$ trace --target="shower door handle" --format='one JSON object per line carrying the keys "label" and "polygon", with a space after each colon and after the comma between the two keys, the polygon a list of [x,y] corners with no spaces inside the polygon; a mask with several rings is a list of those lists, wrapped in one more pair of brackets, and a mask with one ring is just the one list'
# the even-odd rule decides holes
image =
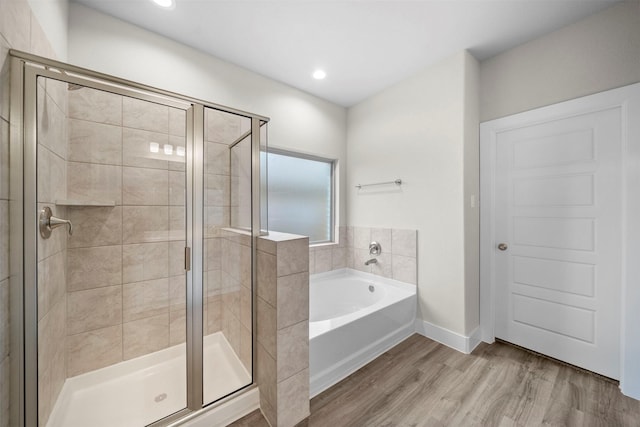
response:
{"label": "shower door handle", "polygon": [[39,220],[39,228],[40,234],[44,239],[48,239],[51,235],[51,231],[56,228],[64,225],[68,225],[68,232],[70,236],[73,232],[73,227],[71,221],[55,217],[49,207],[45,207],[40,211]]}

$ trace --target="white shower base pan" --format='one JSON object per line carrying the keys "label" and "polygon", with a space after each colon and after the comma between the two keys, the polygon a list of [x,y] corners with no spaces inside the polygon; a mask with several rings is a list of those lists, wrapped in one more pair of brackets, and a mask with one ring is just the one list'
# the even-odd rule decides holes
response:
{"label": "white shower base pan", "polygon": [[[68,379],[62,389],[46,427],[142,427],[174,413],[186,407],[186,346],[182,344]],[[227,395],[231,392],[251,383],[251,377],[221,332],[204,337],[204,402],[209,403]]]}

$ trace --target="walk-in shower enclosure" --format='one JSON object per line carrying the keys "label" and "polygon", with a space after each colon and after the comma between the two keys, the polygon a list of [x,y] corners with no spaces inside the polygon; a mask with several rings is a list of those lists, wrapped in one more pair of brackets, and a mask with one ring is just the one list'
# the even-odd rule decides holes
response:
{"label": "walk-in shower enclosure", "polygon": [[11,51],[11,65],[10,206],[11,244],[12,419],[23,426],[120,426],[169,425],[225,401],[254,387],[254,353],[255,241],[261,230],[260,173],[264,172],[267,118],[26,54]]}

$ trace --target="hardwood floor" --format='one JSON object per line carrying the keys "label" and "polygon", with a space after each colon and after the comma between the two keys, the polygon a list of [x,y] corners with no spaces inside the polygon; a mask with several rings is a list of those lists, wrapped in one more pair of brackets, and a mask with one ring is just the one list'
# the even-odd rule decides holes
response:
{"label": "hardwood floor", "polygon": [[[483,343],[470,355],[463,354],[416,334],[342,381],[311,400],[311,416],[298,427],[316,427],[369,426],[375,427],[416,426],[607,426],[640,426],[640,402],[622,395],[614,382],[536,355],[510,345],[499,343],[488,345]],[[236,427],[269,427],[258,410],[232,424]]]}

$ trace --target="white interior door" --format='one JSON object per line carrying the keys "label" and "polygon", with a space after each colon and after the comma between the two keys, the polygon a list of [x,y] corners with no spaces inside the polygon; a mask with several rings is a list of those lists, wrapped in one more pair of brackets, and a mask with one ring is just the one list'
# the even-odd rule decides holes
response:
{"label": "white interior door", "polygon": [[584,113],[565,111],[560,115],[546,117],[543,121],[516,126],[495,135],[495,168],[493,221],[495,336],[505,340],[612,378],[620,378],[620,336],[622,228],[622,114],[621,107],[613,107]]}

